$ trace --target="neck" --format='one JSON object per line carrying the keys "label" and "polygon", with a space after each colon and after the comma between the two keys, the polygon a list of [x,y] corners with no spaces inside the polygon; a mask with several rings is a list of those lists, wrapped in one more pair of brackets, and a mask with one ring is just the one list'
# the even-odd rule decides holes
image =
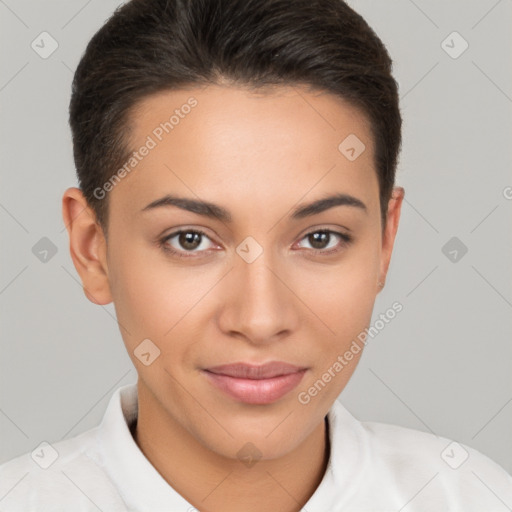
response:
{"label": "neck", "polygon": [[323,478],[328,463],[330,450],[327,420],[321,422],[305,440],[291,452],[278,459],[260,460],[252,466],[244,466],[240,461],[224,457],[210,450],[175,422],[162,420],[155,414],[151,415],[145,409],[148,400],[139,400],[138,421],[130,428],[135,441],[145,456],[166,481],[193,506],[200,510],[212,512],[218,511],[227,512],[254,512],[264,510],[278,510],[284,512],[299,512],[313,494]]}

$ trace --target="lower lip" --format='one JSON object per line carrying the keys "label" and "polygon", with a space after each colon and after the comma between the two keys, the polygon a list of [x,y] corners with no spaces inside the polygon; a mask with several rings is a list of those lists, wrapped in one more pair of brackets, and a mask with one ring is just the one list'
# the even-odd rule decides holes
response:
{"label": "lower lip", "polygon": [[211,383],[231,397],[239,401],[250,404],[269,404],[278,400],[288,393],[298,385],[302,379],[306,370],[286,375],[265,379],[249,379],[237,378],[205,371],[202,371],[208,378]]}

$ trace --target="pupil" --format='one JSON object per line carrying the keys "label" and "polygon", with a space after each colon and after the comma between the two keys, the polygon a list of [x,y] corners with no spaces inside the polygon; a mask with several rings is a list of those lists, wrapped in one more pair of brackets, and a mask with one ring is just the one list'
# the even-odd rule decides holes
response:
{"label": "pupil", "polygon": [[329,241],[329,237],[330,237],[329,233],[323,232],[318,232],[310,235],[310,242],[313,247],[317,249],[325,248],[325,243]]}
{"label": "pupil", "polygon": [[198,233],[189,232],[185,232],[180,234],[179,238],[179,242],[182,247],[186,249],[196,249],[199,244],[200,240],[199,240],[201,235]]}

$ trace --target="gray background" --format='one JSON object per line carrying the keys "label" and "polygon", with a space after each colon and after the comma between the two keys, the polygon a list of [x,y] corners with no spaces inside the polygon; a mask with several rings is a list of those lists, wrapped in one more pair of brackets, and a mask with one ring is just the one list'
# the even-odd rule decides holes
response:
{"label": "gray background", "polygon": [[[404,124],[404,144],[396,182],[407,190],[387,284],[375,303],[374,320],[397,300],[403,304],[404,310],[368,344],[358,369],[339,400],[359,419],[398,424],[447,437],[479,449],[512,473],[512,350],[511,207],[511,156],[512,58],[512,0],[449,1],[441,0],[352,0],[348,3],[364,16],[389,48],[400,89]],[[136,373],[122,342],[112,306],[97,307],[86,300],[68,252],[68,241],[59,210],[64,189],[76,184],[67,114],[73,71],[89,39],[120,2],[112,0],[69,1],[0,0],[0,45],[1,171],[0,206],[1,244],[0,301],[1,312],[0,367],[0,463],[34,449],[42,441],[54,442],[83,432],[99,423],[112,393],[119,386],[136,381]],[[48,59],[42,59],[30,46],[42,31],[48,31],[60,46]],[[469,43],[469,48],[455,60],[440,45],[455,30]],[[44,263],[31,250],[42,237],[50,238],[58,252]],[[441,249],[454,236],[469,249],[465,255],[452,262]],[[453,38],[447,42],[455,52],[462,46]]]}

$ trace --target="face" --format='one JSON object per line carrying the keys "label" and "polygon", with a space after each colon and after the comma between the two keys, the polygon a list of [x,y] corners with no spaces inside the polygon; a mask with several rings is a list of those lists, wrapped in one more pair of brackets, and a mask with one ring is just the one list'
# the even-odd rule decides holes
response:
{"label": "face", "polygon": [[[126,347],[139,374],[139,387],[151,401],[154,414],[183,429],[211,451],[233,459],[244,442],[252,442],[268,460],[291,452],[318,426],[350,378],[362,354],[362,349],[340,367],[335,364],[370,323],[375,298],[385,277],[398,220],[400,202],[394,204],[394,212],[386,232],[382,232],[374,151],[369,126],[360,112],[332,95],[295,88],[278,88],[257,94],[240,88],[212,86],[206,88],[160,93],[142,100],[132,116],[131,146],[135,151],[145,145],[150,149],[139,151],[140,159],[108,193],[109,213],[106,276]],[[257,366],[272,362],[286,363],[294,368],[270,367],[272,378],[248,381],[245,377],[266,377],[257,370],[241,368],[238,378],[214,373],[216,367],[238,363]],[[348,148],[340,143],[350,136]],[[191,201],[209,203],[206,208]],[[147,365],[138,358],[144,352]],[[334,196],[332,202],[316,203]]]}

